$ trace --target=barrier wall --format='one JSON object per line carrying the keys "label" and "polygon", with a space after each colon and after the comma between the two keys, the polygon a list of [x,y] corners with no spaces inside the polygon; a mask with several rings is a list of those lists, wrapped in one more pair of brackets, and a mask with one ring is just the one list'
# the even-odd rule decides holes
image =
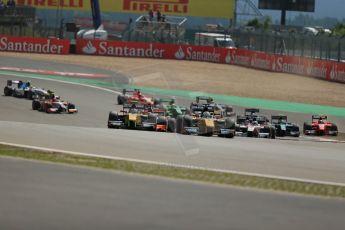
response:
{"label": "barrier wall", "polygon": [[34,53],[57,54],[69,54],[69,44],[70,44],[68,40],[52,39],[41,38],[21,37],[16,37],[10,36],[0,35],[0,51],[6,51],[21,52]]}
{"label": "barrier wall", "polygon": [[341,82],[345,83],[345,63],[300,57],[277,55],[241,49],[233,49],[217,48],[201,46],[167,44],[153,43],[128,42],[108,41],[83,40],[77,40],[77,54],[98,55],[124,57],[138,57],[164,59],[187,60],[204,61],[225,64],[231,64],[260,69],[275,72],[279,72],[295,74],[314,77],[326,80]]}

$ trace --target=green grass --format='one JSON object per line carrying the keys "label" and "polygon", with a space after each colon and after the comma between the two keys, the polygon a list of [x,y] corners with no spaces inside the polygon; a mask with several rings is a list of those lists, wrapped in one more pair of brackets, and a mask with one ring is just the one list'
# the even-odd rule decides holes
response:
{"label": "green grass", "polygon": [[205,170],[177,167],[165,165],[160,165],[108,159],[100,157],[94,157],[82,156],[52,152],[46,152],[2,145],[0,145],[0,156],[5,156],[22,158],[50,162],[84,166],[135,173],[188,180],[227,185],[246,187],[252,188],[273,190],[287,192],[309,195],[332,197],[345,198],[345,187],[332,185],[328,185],[295,181],[243,175],[231,173],[224,173]]}

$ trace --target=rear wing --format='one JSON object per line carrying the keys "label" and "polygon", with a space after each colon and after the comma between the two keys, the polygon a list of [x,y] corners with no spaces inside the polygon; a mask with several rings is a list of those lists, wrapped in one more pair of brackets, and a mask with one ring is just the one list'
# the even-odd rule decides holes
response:
{"label": "rear wing", "polygon": [[312,120],[321,120],[319,119],[327,120],[328,117],[325,115],[312,115]]}
{"label": "rear wing", "polygon": [[271,118],[271,122],[274,123],[279,123],[279,121],[287,121],[287,116],[285,115],[272,115]]}
{"label": "rear wing", "polygon": [[126,95],[128,93],[140,92],[140,90],[138,89],[123,89],[123,95]]}
{"label": "rear wing", "polygon": [[143,104],[123,104],[123,109],[132,109],[143,110],[147,110],[151,107],[150,106]]}
{"label": "rear wing", "polygon": [[199,103],[201,101],[206,101],[209,105],[212,101],[213,103],[213,98],[208,96],[197,96],[196,99],[196,103]]}
{"label": "rear wing", "polygon": [[191,110],[196,111],[207,112],[205,111],[210,112],[214,112],[214,110],[215,110],[213,105],[207,104],[200,105],[198,104],[192,104],[190,108]]}
{"label": "rear wing", "polygon": [[250,116],[258,113],[261,111],[257,108],[248,108],[246,109],[245,110],[245,116]]}
{"label": "rear wing", "polygon": [[7,86],[12,86],[14,84],[22,84],[22,81],[16,80],[7,80]]}
{"label": "rear wing", "polygon": [[157,103],[158,101],[158,104],[174,104],[175,103],[175,99],[173,98],[169,98],[171,99],[158,99]]}

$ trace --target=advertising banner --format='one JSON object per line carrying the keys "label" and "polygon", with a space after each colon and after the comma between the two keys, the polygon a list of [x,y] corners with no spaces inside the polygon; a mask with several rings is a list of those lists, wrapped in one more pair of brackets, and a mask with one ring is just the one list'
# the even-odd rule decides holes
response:
{"label": "advertising banner", "polygon": [[224,60],[226,53],[223,49],[211,47],[168,44],[154,43],[132,42],[109,41],[93,40],[83,40],[77,39],[77,54],[100,55],[106,56],[129,57],[138,57],[149,58],[166,59],[187,60],[204,61],[218,63],[222,63],[222,60]]}
{"label": "advertising banner", "polygon": [[325,80],[336,81],[345,83],[345,63],[300,57],[287,56],[271,54],[266,53],[240,49],[234,49],[218,48],[206,46],[177,45],[172,44],[129,42],[106,41],[94,40],[77,40],[77,54],[98,55],[124,57],[141,57],[146,58],[169,59],[182,60],[203,61],[215,63],[237,65],[269,71],[294,74],[319,78]]}
{"label": "advertising banner", "polygon": [[0,35],[0,51],[8,51],[19,52],[34,53],[57,54],[69,54],[69,44],[70,44],[68,40],[52,39],[42,38],[20,37],[16,37],[10,36]]}
{"label": "advertising banner", "polygon": [[[222,18],[229,19],[233,18],[235,4],[235,0],[158,0],[99,0],[100,4],[101,12],[120,13],[128,13],[147,14],[148,10],[159,11],[163,14],[177,16],[194,16],[201,17]],[[59,9],[91,11],[90,0],[17,0],[17,5],[28,5],[43,9],[50,9],[55,10]]]}

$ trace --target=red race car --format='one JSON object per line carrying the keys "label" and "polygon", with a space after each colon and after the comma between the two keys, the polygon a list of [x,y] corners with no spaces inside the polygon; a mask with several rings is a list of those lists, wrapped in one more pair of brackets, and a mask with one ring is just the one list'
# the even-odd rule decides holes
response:
{"label": "red race car", "polygon": [[154,99],[151,97],[144,96],[139,89],[123,89],[123,92],[120,96],[119,94],[117,100],[119,105],[128,104],[138,104],[153,105],[154,103]]}
{"label": "red race car", "polygon": [[33,110],[37,110],[42,112],[51,113],[70,113],[68,114],[77,113],[78,111],[74,104],[64,101],[60,100],[60,98],[58,97],[53,97],[55,98],[47,99],[40,99],[42,100],[35,99],[32,103],[32,108]]}
{"label": "red race car", "polygon": [[309,123],[305,122],[304,124],[304,128],[303,130],[305,135],[316,135],[321,136],[326,135],[337,136],[338,134],[338,128],[336,124],[328,122],[327,120],[327,116],[323,115],[313,115],[312,118],[312,123]]}

